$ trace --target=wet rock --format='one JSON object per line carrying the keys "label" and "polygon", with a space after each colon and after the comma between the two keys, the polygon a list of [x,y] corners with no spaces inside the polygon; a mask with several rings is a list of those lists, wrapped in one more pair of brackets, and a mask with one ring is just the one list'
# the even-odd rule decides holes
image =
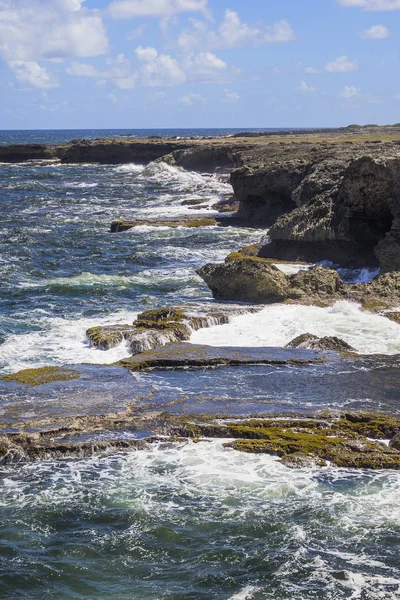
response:
{"label": "wet rock", "polygon": [[54,367],[50,366],[48,367],[35,368],[22,370],[16,373],[0,377],[0,380],[8,382],[14,382],[32,387],[58,381],[68,381],[76,379],[79,379],[80,375],[78,371],[64,367]]}
{"label": "wet rock", "polygon": [[327,305],[331,304],[336,300],[345,296],[346,287],[343,281],[337,272],[331,269],[318,266],[318,267],[300,272],[294,275],[288,277],[291,289],[291,293],[287,297],[303,298],[306,303],[311,302],[312,304]]}
{"label": "wet rock", "polygon": [[260,309],[253,307],[227,306],[216,306],[200,308],[188,305],[184,307],[167,307],[146,311],[138,315],[137,320],[131,325],[115,325],[94,327],[87,330],[86,336],[90,344],[100,349],[107,350],[125,341],[133,354],[160,347],[168,343],[189,340],[193,332],[199,329],[228,323],[233,316],[254,312]]}
{"label": "wet rock", "polygon": [[329,306],[342,299],[361,302],[365,309],[377,312],[400,305],[400,273],[387,273],[379,276],[369,282],[360,284],[345,284],[337,271],[320,266],[303,270],[296,274],[287,276],[274,265],[275,259],[264,259],[256,254],[258,245],[243,251],[229,254],[224,263],[208,264],[197,271],[210,288],[214,297],[227,300],[267,304],[275,302],[297,303],[306,305]]}
{"label": "wet rock", "polygon": [[297,337],[287,344],[285,347],[290,348],[298,348],[329,351],[342,352],[357,352],[348,343],[335,336],[330,337],[328,336],[320,338],[317,336],[309,333],[305,333]]}
{"label": "wet rock", "polygon": [[231,253],[223,263],[206,265],[197,271],[210,288],[215,298],[256,303],[270,303],[297,300],[307,304],[330,305],[336,300],[345,296],[345,285],[336,271],[321,267],[301,272],[295,275],[287,276],[274,265],[271,260],[267,260],[251,255],[247,256],[240,253]]}
{"label": "wet rock", "polygon": [[212,209],[217,211],[220,213],[236,213],[239,208],[239,203],[237,199],[233,196],[234,197],[225,198],[216,203],[212,205]]}
{"label": "wet rock", "polygon": [[390,440],[389,445],[392,448],[400,451],[400,433],[398,433]]}
{"label": "wet rock", "polygon": [[137,219],[129,221],[125,221],[121,220],[112,222],[110,231],[113,233],[123,232],[131,229],[135,227],[145,226],[158,227],[169,227],[173,228],[184,227],[190,228],[207,227],[215,226],[219,224],[215,218],[211,217],[202,217],[196,218],[187,219],[189,218],[169,219]]}
{"label": "wet rock", "polygon": [[149,369],[180,368],[194,367],[199,368],[221,366],[257,365],[306,365],[324,362],[324,358],[319,355],[306,350],[263,348],[235,348],[223,347],[223,348],[185,343],[172,343],[156,349],[143,352],[119,361],[118,365],[133,371],[140,371]]}
{"label": "wet rock", "polygon": [[181,202],[181,206],[193,206],[202,205],[205,201],[209,200],[206,198],[199,198],[195,199],[191,199],[185,200]]}
{"label": "wet rock", "polygon": [[388,311],[390,312],[385,312],[381,313],[382,315],[394,322],[398,324],[400,324],[400,312],[398,311]]}

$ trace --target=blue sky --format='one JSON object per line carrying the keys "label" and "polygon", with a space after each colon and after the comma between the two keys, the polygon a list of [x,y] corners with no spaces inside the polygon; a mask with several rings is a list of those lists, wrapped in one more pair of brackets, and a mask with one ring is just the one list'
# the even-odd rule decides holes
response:
{"label": "blue sky", "polygon": [[350,123],[392,123],[400,121],[399,43],[400,39],[400,0],[206,0],[0,0],[0,129],[214,127],[309,127],[346,125]]}

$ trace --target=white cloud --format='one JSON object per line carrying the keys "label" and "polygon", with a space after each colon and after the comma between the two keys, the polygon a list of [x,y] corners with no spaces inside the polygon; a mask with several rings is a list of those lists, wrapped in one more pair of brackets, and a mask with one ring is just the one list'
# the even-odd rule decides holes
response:
{"label": "white cloud", "polygon": [[227,65],[224,61],[211,52],[202,52],[195,55],[193,53],[183,60],[182,66],[186,74],[187,81],[199,83],[224,83],[229,77]]}
{"label": "white cloud", "polygon": [[221,24],[217,35],[225,47],[232,47],[247,43],[251,43],[260,36],[260,30],[256,28],[253,28],[248,25],[241,22],[238,13],[232,11],[228,9],[225,13],[224,19]]}
{"label": "white cloud", "polygon": [[240,97],[238,93],[229,91],[228,89],[225,89],[224,92],[225,95],[223,99],[224,102],[231,103],[233,104],[238,102],[240,99]]}
{"label": "white cloud", "polygon": [[389,29],[386,26],[382,25],[375,25],[366,30],[362,32],[361,36],[365,39],[385,39],[391,36]]}
{"label": "white cloud", "polygon": [[58,87],[58,84],[52,77],[45,68],[41,67],[36,61],[11,61],[10,66],[15,73],[16,78],[19,84],[24,88],[36,88],[45,89],[54,87]]}
{"label": "white cloud", "polygon": [[169,55],[163,54],[159,55],[156,49],[150,47],[144,48],[140,46],[135,51],[136,56],[142,64],[139,69],[136,75],[142,85],[146,87],[174,86],[186,82],[186,76],[178,61]]}
{"label": "white cloud", "polygon": [[124,18],[128,19],[138,17],[163,17],[176,14],[188,12],[202,12],[207,15],[207,0],[114,0],[108,7],[110,14],[115,18]]}
{"label": "white cloud", "polygon": [[129,40],[137,39],[143,36],[144,32],[146,29],[146,25],[142,25],[132,30],[128,37]]}
{"label": "white cloud", "polygon": [[318,69],[311,67],[306,67],[305,69],[305,73],[310,74],[315,74],[319,72]]}
{"label": "white cloud", "polygon": [[316,88],[308,85],[304,80],[302,80],[298,89],[301,93],[314,93],[316,90]]}
{"label": "white cloud", "polygon": [[356,70],[359,68],[357,59],[350,59],[346,56],[341,56],[335,60],[325,65],[325,70],[329,72],[348,72]]}
{"label": "white cloud", "polygon": [[197,49],[216,49],[237,47],[243,45],[259,45],[265,43],[271,43],[288,42],[295,39],[295,35],[289,23],[285,20],[281,21],[269,26],[262,25],[252,26],[242,22],[237,12],[227,9],[225,12],[223,20],[217,29],[210,29],[206,22],[195,19],[190,19],[191,27],[182,31],[179,36],[177,42],[178,48],[183,52],[190,52]]}
{"label": "white cloud", "polygon": [[385,11],[400,10],[400,0],[338,0],[339,4],[344,7],[354,7],[361,8],[367,11]]}
{"label": "white cloud", "polygon": [[97,85],[104,85],[111,80],[118,89],[128,90],[138,86],[147,87],[168,87],[175,86],[185,83],[206,83],[214,82],[225,83],[233,73],[228,71],[227,64],[221,59],[211,52],[192,53],[184,57],[177,58],[167,54],[159,54],[155,48],[138,46],[135,51],[135,56],[138,64],[134,65],[124,54],[120,54],[114,59],[107,59],[104,69],[100,70],[89,64],[73,61],[66,71],[70,76],[97,78]]}
{"label": "white cloud", "polygon": [[83,0],[1,0],[0,5],[0,53],[7,62],[14,61],[33,61],[96,56],[104,54],[108,51],[108,39],[99,11],[87,9],[82,6]]}
{"label": "white cloud", "polygon": [[179,98],[178,102],[185,106],[192,106],[198,102],[205,103],[206,99],[202,96],[200,94],[192,93],[192,92],[180,98]]}
{"label": "white cloud", "polygon": [[269,43],[282,42],[287,42],[295,40],[295,35],[290,25],[285,19],[280,22],[268,27],[266,32],[264,36],[264,41]]}
{"label": "white cloud", "polygon": [[133,74],[127,77],[118,77],[114,79],[114,82],[117,87],[122,90],[127,90],[132,89],[136,86],[138,79],[137,74]]}
{"label": "white cloud", "polygon": [[360,96],[361,91],[360,89],[355,87],[356,86],[345,86],[341,92],[340,93],[340,97],[348,99],[353,99]]}
{"label": "white cloud", "polygon": [[76,62],[74,61],[66,70],[67,74],[72,76],[83,77],[91,77],[95,78],[100,76],[97,70],[93,65],[89,64]]}

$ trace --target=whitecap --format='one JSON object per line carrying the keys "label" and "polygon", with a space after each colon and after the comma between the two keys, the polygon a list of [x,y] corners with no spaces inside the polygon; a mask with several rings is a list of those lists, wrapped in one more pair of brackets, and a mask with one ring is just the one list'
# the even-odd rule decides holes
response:
{"label": "whitecap", "polygon": [[384,317],[361,310],[358,304],[345,301],[341,301],[328,308],[322,308],[314,306],[286,305],[278,304],[267,306],[259,313],[235,317],[230,324],[218,326],[210,329],[200,330],[193,334],[190,341],[196,344],[206,344],[216,346],[241,346],[248,347],[283,346],[299,335],[309,333],[319,336],[336,336],[344,340],[361,353],[374,353],[395,354],[400,353],[400,326]]}

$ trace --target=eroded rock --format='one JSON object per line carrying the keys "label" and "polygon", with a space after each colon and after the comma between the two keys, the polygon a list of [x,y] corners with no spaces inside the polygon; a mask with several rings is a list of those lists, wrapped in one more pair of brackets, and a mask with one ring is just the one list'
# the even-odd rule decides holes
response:
{"label": "eroded rock", "polygon": [[343,340],[335,336],[331,336],[319,337],[310,333],[306,333],[298,336],[286,345],[287,348],[299,348],[317,350],[341,352],[356,352],[356,350]]}
{"label": "eroded rock", "polygon": [[145,311],[139,315],[132,325],[115,325],[94,327],[87,330],[86,337],[91,344],[99,349],[106,350],[116,346],[125,341],[133,354],[160,347],[172,342],[178,342],[189,340],[193,332],[199,329],[228,323],[233,316],[256,311],[260,309],[256,307],[226,306],[217,305],[201,308],[189,305],[181,307],[168,307]]}

